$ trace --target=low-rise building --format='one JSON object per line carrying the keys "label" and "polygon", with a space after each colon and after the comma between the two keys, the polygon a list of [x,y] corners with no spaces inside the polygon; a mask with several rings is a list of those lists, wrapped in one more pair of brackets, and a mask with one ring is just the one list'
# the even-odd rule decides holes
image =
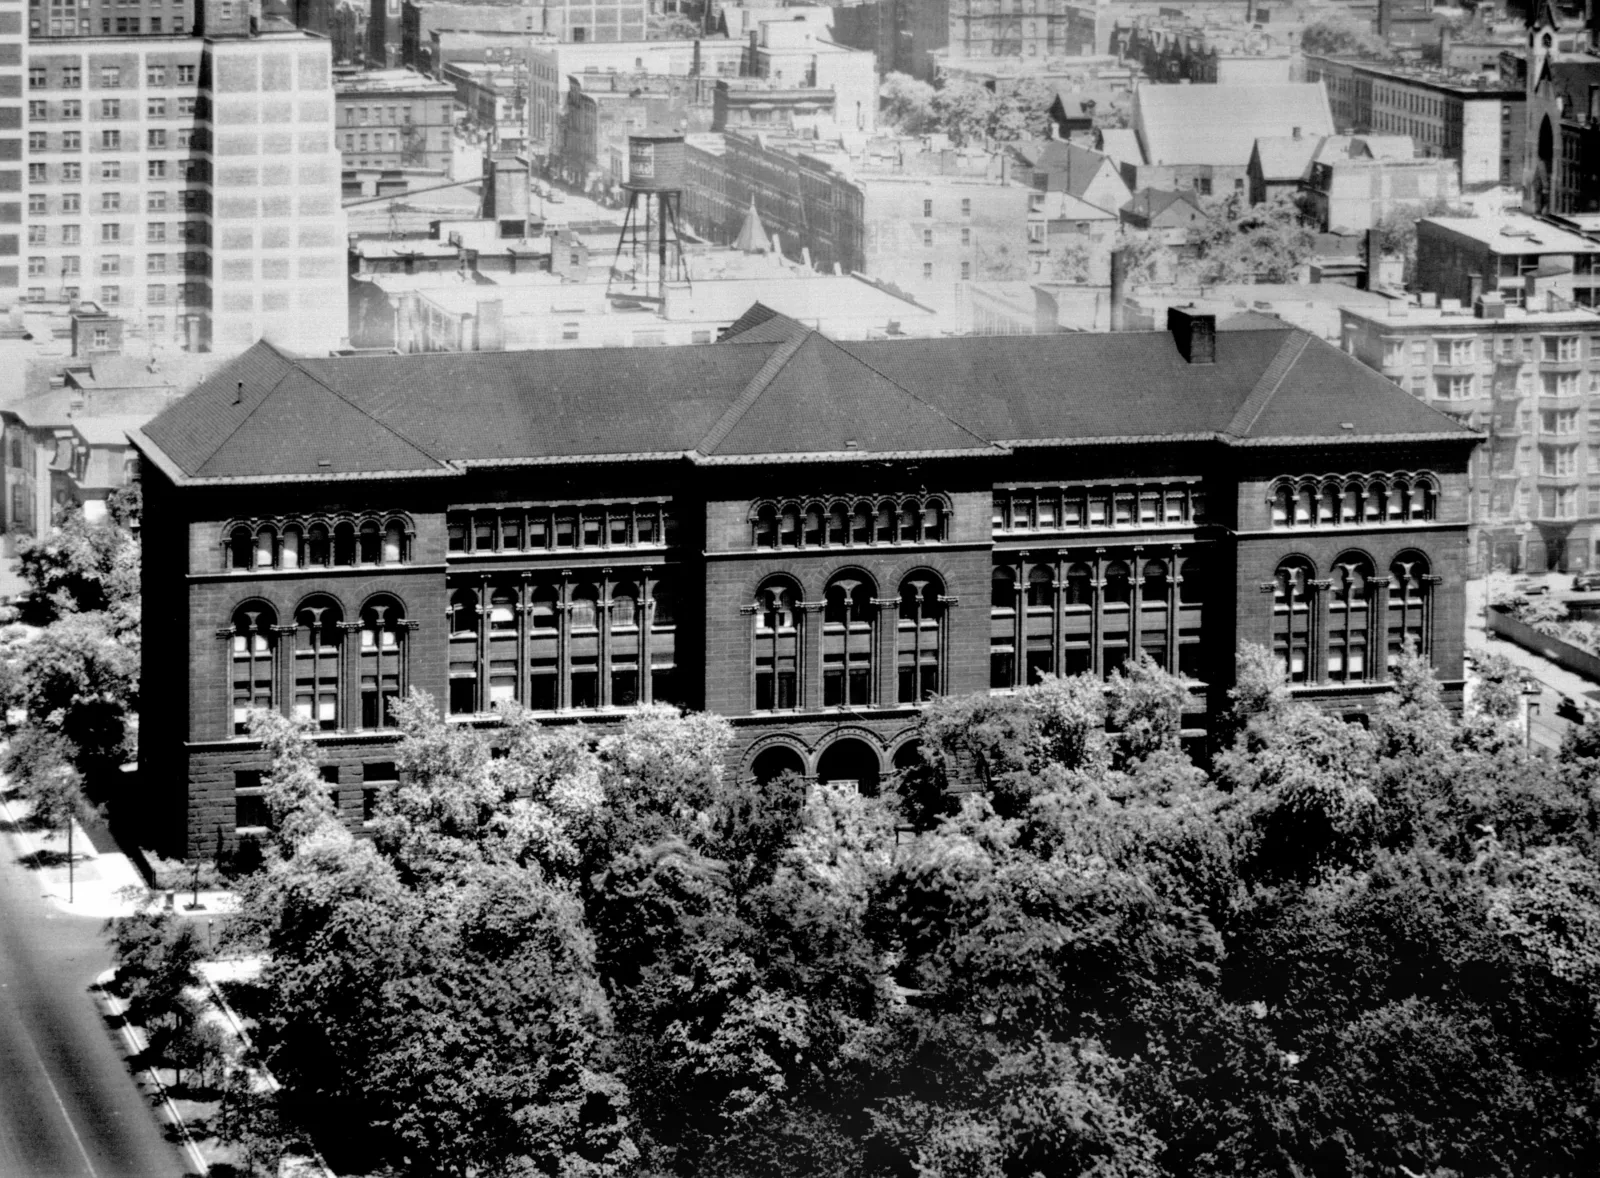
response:
{"label": "low-rise building", "polygon": [[445,173],[451,165],[456,90],[451,86],[407,69],[340,72],[335,78],[336,135],[345,168],[415,169]]}
{"label": "low-rise building", "polygon": [[1418,221],[1415,287],[1470,306],[1483,293],[1498,292],[1505,304],[1537,310],[1549,307],[1552,298],[1558,303],[1600,308],[1600,242],[1537,218],[1512,213],[1488,217],[1434,217]]}
{"label": "low-rise building", "polygon": [[1473,456],[1468,468],[1470,491],[1467,503],[1472,571],[1479,575],[1492,568],[1564,571],[1600,567],[1600,314],[1586,310],[1537,310],[1508,305],[1493,292],[1471,304],[1442,298],[1425,307],[1396,301],[1384,313],[1344,311],[1345,350],[1418,397],[1488,435],[1488,443]]}
{"label": "low-rise building", "polygon": [[1348,234],[1362,232],[1375,226],[1390,213],[1403,208],[1426,208],[1441,202],[1455,202],[1460,196],[1459,172],[1453,161],[1442,159],[1398,159],[1346,154],[1336,154],[1313,161],[1299,191],[1304,206],[1322,231]]}
{"label": "low-rise building", "polygon": [[704,79],[665,76],[599,74],[570,77],[559,169],[567,181],[581,187],[614,193],[627,178],[629,135],[678,135],[709,130],[713,122],[712,86]]}

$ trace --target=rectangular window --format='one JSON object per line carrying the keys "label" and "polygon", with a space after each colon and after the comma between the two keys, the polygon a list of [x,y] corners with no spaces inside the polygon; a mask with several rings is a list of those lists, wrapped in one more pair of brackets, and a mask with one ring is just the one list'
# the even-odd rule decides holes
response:
{"label": "rectangular window", "polygon": [[100,117],[104,119],[120,119],[121,104],[119,99],[104,99],[101,103],[101,110]]}
{"label": "rectangular window", "polygon": [[1455,400],[1470,400],[1474,394],[1474,377],[1469,375],[1436,376],[1436,394],[1440,399]]}
{"label": "rectangular window", "polygon": [[30,152],[42,152],[47,150],[47,135],[44,131],[28,132],[28,148]]}
{"label": "rectangular window", "polygon": [[28,72],[30,89],[45,89],[48,84],[47,70],[43,67],[31,67]]}
{"label": "rectangular window", "polygon": [[119,150],[121,146],[121,130],[108,129],[101,132],[101,148],[107,150]]}
{"label": "rectangular window", "polygon": [[119,88],[121,84],[121,68],[108,66],[100,68],[100,83],[103,88]]}
{"label": "rectangular window", "polygon": [[100,240],[103,242],[117,242],[121,240],[121,228],[119,224],[113,223],[106,223],[101,225],[101,231]]}
{"label": "rectangular window", "polygon": [[1565,362],[1576,361],[1579,357],[1579,341],[1577,336],[1543,336],[1543,359],[1548,362]]}
{"label": "rectangular window", "polygon": [[150,160],[147,164],[147,179],[165,179],[167,176],[167,161],[163,160]]}
{"label": "rectangular window", "polygon": [[101,212],[108,212],[121,211],[121,194],[117,192],[106,192],[101,194]]}
{"label": "rectangular window", "polygon": [[76,245],[80,244],[81,238],[81,227],[77,225],[64,225],[62,228],[62,245]]}
{"label": "rectangular window", "polygon": [[191,64],[189,65],[178,65],[176,68],[176,77],[177,83],[181,85],[188,84],[192,84],[196,79],[196,66]]}
{"label": "rectangular window", "polygon": [[82,178],[82,164],[77,161],[67,161],[61,164],[61,181],[66,182],[79,182]]}

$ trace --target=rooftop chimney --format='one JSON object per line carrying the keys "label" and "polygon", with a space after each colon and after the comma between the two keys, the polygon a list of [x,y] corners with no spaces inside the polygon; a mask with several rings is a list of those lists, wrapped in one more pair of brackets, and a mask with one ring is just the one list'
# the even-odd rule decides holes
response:
{"label": "rooftop chimney", "polygon": [[1167,327],[1184,359],[1191,364],[1214,364],[1216,356],[1216,320],[1214,315],[1177,307],[1168,307]]}

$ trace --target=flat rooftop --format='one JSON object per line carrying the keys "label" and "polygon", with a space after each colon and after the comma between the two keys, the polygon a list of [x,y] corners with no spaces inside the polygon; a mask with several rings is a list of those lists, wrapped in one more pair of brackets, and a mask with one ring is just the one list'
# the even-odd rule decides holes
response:
{"label": "flat rooftop", "polygon": [[1426,217],[1419,224],[1431,224],[1483,243],[1496,253],[1527,255],[1539,253],[1564,254],[1600,254],[1600,244],[1578,234],[1531,217],[1512,214],[1501,214],[1473,218],[1453,217]]}
{"label": "flat rooftop", "polygon": [[1600,326],[1600,312],[1585,308],[1557,311],[1528,310],[1514,305],[1506,304],[1504,317],[1499,319],[1478,318],[1470,307],[1448,310],[1438,307],[1425,307],[1393,301],[1386,309],[1346,308],[1351,317],[1382,326],[1396,328],[1411,326],[1435,329],[1443,327],[1492,327],[1498,324],[1526,324],[1591,328]]}
{"label": "flat rooftop", "polygon": [[404,69],[385,69],[336,74],[334,79],[336,95],[394,94],[418,92],[453,95],[454,87],[415,71]]}

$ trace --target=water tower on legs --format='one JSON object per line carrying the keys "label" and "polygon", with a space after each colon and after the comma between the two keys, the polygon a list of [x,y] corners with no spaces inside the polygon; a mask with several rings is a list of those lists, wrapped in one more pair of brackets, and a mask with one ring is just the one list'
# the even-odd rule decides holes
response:
{"label": "water tower on legs", "polygon": [[[686,165],[685,141],[682,136],[628,136],[629,175],[624,187],[628,195],[628,204],[608,285],[608,294],[627,294],[645,300],[664,300],[666,283],[689,280],[679,230],[680,212]],[[631,261],[631,288],[625,291],[618,288],[629,284],[629,280],[619,278],[625,253]]]}

